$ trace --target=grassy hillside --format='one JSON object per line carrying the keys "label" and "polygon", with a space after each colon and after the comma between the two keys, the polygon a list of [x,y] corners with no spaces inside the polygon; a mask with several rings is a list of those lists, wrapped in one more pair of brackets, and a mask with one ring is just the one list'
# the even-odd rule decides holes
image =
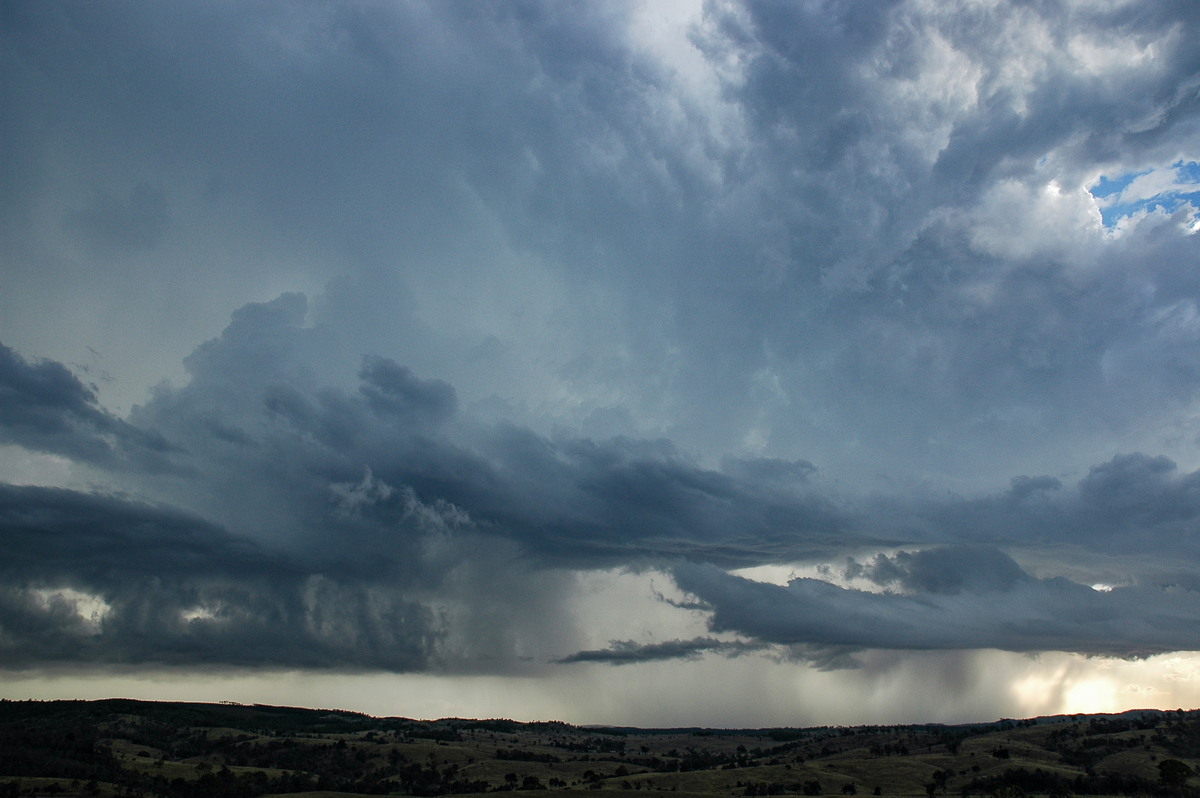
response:
{"label": "grassy hillside", "polygon": [[447,719],[427,722],[338,711],[262,706],[114,701],[0,702],[0,795],[246,796],[453,795],[536,791],[545,798],[589,789],[624,796],[669,791],[673,796],[842,795],[935,798],[942,796],[1116,795],[1200,798],[1190,773],[1200,765],[1200,712],[1143,711],[1103,716],[1070,716],[958,726],[943,725],[746,730],[585,728],[554,722],[525,724],[507,720]]}

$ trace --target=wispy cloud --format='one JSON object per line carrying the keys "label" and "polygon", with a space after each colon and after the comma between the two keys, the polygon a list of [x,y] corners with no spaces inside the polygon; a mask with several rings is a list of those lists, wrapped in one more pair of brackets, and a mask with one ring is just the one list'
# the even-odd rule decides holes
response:
{"label": "wispy cloud", "polygon": [[619,665],[650,661],[697,657],[702,654],[711,652],[731,656],[737,656],[744,653],[762,650],[766,645],[759,643],[750,643],[742,641],[724,641],[709,637],[700,637],[689,640],[672,640],[659,643],[648,643],[640,644],[634,641],[613,641],[608,648],[576,652],[557,661],[565,664],[581,662],[597,662]]}

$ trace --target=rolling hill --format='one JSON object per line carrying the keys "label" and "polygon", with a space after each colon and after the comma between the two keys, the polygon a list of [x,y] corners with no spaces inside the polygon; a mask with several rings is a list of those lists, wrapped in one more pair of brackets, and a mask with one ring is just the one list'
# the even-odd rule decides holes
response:
{"label": "rolling hill", "polygon": [[1116,715],[1060,716],[977,724],[743,729],[578,727],[558,722],[524,723],[508,720],[378,718],[346,711],[254,705],[178,703],[114,699],[97,701],[0,701],[0,795],[211,796],[479,795],[507,791],[541,791],[544,795],[596,790],[628,796],[648,792],[671,792],[674,798],[757,795],[980,796],[1152,795],[1179,798],[1200,795],[1189,781],[1200,760],[1200,711],[1139,710]]}

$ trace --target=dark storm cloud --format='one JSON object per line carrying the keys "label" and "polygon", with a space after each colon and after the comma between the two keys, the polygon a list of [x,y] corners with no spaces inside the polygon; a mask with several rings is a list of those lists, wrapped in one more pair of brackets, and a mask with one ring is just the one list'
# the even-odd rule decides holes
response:
{"label": "dark storm cloud", "polygon": [[147,468],[164,468],[169,466],[169,456],[174,448],[155,432],[134,426],[110,414],[99,404],[94,387],[85,386],[65,365],[52,361],[28,362],[16,351],[0,343],[0,442],[14,443],[36,451],[48,452],[102,465]]}
{"label": "dark storm cloud", "polygon": [[306,563],[266,550],[189,514],[120,497],[53,489],[0,485],[0,548],[2,552],[0,611],[5,665],[17,669],[53,662],[266,666],[409,670],[425,668],[436,640],[433,618],[425,607],[360,577],[345,582],[325,576],[316,563]]}
{"label": "dark storm cloud", "polygon": [[[198,347],[185,363],[193,379],[181,389],[163,388],[130,418],[159,429],[191,453],[185,463],[205,477],[200,491],[194,481],[161,480],[154,491],[241,529],[247,517],[263,517],[269,525],[293,529],[283,536],[316,546],[330,545],[318,529],[329,512],[330,485],[358,484],[366,467],[380,483],[461,508],[479,528],[516,542],[534,560],[587,566],[627,564],[642,557],[683,556],[741,565],[835,551],[846,533],[836,505],[805,489],[802,479],[812,471],[806,463],[742,461],[740,467],[775,475],[763,481],[707,470],[693,463],[669,442],[618,438],[598,441],[566,436],[547,437],[510,424],[490,426],[455,417],[454,388],[442,381],[421,379],[393,361],[373,356],[363,360],[357,391],[345,391],[315,382],[303,363],[330,331],[305,324],[305,298],[291,295],[240,309],[221,336]],[[358,532],[359,556],[374,557],[378,546],[396,545],[385,530],[404,510],[398,498],[360,509],[366,529]],[[338,548],[330,556],[355,557],[355,549]],[[272,531],[250,527],[246,531],[271,537]]]}
{"label": "dark storm cloud", "polygon": [[[180,389],[163,386],[123,424],[136,440],[142,423],[163,430],[187,476],[146,469],[134,482],[188,511],[50,489],[5,488],[10,626],[59,639],[44,652],[57,659],[71,635],[88,631],[84,656],[106,661],[169,661],[171,651],[186,659],[205,647],[212,662],[419,669],[436,660],[442,629],[431,620],[436,596],[501,541],[516,547],[526,568],[671,567],[689,607],[709,611],[712,630],[744,635],[743,642],[703,639],[582,651],[563,660],[621,662],[787,647],[809,660],[855,648],[1061,650],[1129,656],[1186,647],[1197,596],[1194,581],[1155,582],[1149,565],[1136,583],[1103,593],[1068,579],[1032,577],[996,545],[1032,550],[1050,545],[1116,555],[1141,546],[1195,563],[1200,553],[1179,534],[1200,514],[1199,482],[1166,458],[1124,454],[1096,466],[1073,487],[1049,477],[1017,477],[1004,493],[977,499],[834,501],[806,462],[731,457],[718,473],[692,463],[667,441],[546,437],[512,425],[484,426],[458,413],[451,385],[421,378],[390,359],[364,358],[355,391],[322,385],[303,364],[329,332],[305,323],[308,304],[300,295],[240,308],[222,335],[200,346],[186,361],[192,380]],[[94,434],[90,425],[57,423],[60,417],[116,424],[66,368],[48,360],[33,366],[9,350],[11,395],[6,422],[51,430],[59,451],[73,452]],[[871,580],[886,592],[871,593],[804,578],[784,588],[735,577],[716,568],[835,559],[843,552],[922,545],[851,564],[845,576]],[[466,582],[456,600],[499,607],[528,596],[508,596],[481,582]],[[101,598],[110,609],[90,627],[78,612],[64,588]],[[232,653],[260,625],[273,625],[272,653]],[[344,656],[333,655],[333,638],[352,640]],[[944,548],[939,542],[968,539],[981,546]],[[147,643],[133,648],[129,628]]]}
{"label": "dark storm cloud", "polygon": [[509,525],[526,539],[533,552],[568,562],[578,556],[598,563],[612,557],[612,564],[666,556],[696,557],[733,566],[834,551],[848,533],[835,505],[812,493],[788,496],[775,495],[770,487],[696,467],[667,442],[647,443],[623,439],[599,441],[573,439],[545,440],[519,430],[507,430],[487,448],[508,477],[495,501],[500,513],[511,515]]}
{"label": "dark storm cloud", "polygon": [[[126,474],[132,484],[187,511],[59,490],[7,487],[5,542],[11,556],[3,578],[11,600],[4,629],[29,630],[23,663],[64,658],[105,662],[202,662],[412,670],[454,658],[438,647],[444,629],[431,620],[448,584],[497,555],[497,540],[513,546],[523,559],[505,567],[515,575],[530,567],[611,567],[685,557],[735,566],[835,550],[843,531],[834,505],[797,489],[785,493],[693,465],[666,441],[550,439],[510,425],[484,427],[456,417],[454,389],[443,381],[421,379],[389,359],[366,357],[358,374],[358,391],[347,391],[316,383],[303,364],[328,331],[304,325],[308,303],[296,294],[241,308],[221,336],[203,344],[185,361],[192,380],[180,389],[163,386],[121,426],[135,439],[144,423],[163,430],[185,472]],[[117,423],[87,401],[92,396],[63,365],[47,361],[32,367],[10,352],[15,374],[41,376],[24,394],[42,396],[41,413],[73,407],[63,394],[106,423]],[[527,606],[532,597],[495,577],[462,583],[452,599],[487,613]],[[58,451],[74,452],[91,438],[89,426],[52,426]],[[760,466],[793,482],[810,468],[769,462]],[[102,618],[88,625],[86,603],[69,590],[105,603]],[[555,589],[543,578],[525,586],[550,596]],[[82,647],[68,655],[75,634],[84,634]]]}
{"label": "dark storm cloud", "polygon": [[136,579],[190,570],[201,576],[210,575],[213,570],[259,572],[269,563],[251,543],[234,541],[227,533],[195,516],[165,507],[141,503],[117,496],[83,493],[62,489],[4,485],[2,489],[5,557],[4,571],[10,575],[19,574],[45,582],[60,577],[59,569],[74,569],[78,576],[91,580],[120,580],[124,574]]}
{"label": "dark storm cloud", "polygon": [[1150,575],[1174,561],[1184,570],[1200,557],[1200,544],[1190,532],[1200,517],[1200,471],[1183,472],[1167,457],[1130,452],[1092,466],[1076,483],[1065,485],[1057,477],[1014,477],[1008,490],[993,495],[973,498],[952,497],[880,500],[862,507],[861,524],[882,534],[888,529],[931,542],[972,541],[987,545],[1026,547],[1072,553],[1064,557],[1135,557],[1126,561],[1125,570],[1129,579],[1138,577],[1140,562]]}
{"label": "dark storm cloud", "polygon": [[[675,566],[676,584],[688,593],[687,607],[707,609],[712,631],[744,635],[750,643],[783,646],[810,663],[836,651],[841,667],[854,662],[846,653],[856,648],[1052,650],[1127,657],[1190,649],[1200,603],[1200,584],[1194,573],[1200,550],[1192,531],[1200,514],[1200,471],[1183,474],[1169,458],[1131,453],[1091,467],[1085,476],[1069,487],[1053,477],[1015,477],[1007,491],[979,499],[938,498],[919,502],[867,502],[856,507],[847,523],[862,536],[845,542],[853,550],[875,530],[877,541],[891,534],[893,547],[922,542],[922,549],[848,560],[842,576],[848,580],[867,580],[883,592],[844,587],[815,579],[794,579],[785,587],[751,581],[704,565]],[[1034,577],[998,546],[1024,553],[1029,563],[1050,574],[1067,572],[1071,576]]]}
{"label": "dark storm cloud", "polygon": [[715,632],[738,633],[756,641],[789,646],[808,645],[862,648],[931,649],[994,648],[1015,651],[1062,651],[1130,657],[1191,648],[1199,631],[1200,592],[1175,585],[1120,587],[1103,592],[1061,578],[1035,579],[999,550],[957,547],[879,556],[868,570],[870,576],[892,589],[883,593],[851,589],[809,578],[795,579],[783,586],[755,582],[703,565],[678,566],[674,571],[678,586],[711,606],[710,628]]}
{"label": "dark storm cloud", "polygon": [[410,370],[384,358],[369,355],[358,375],[362,381],[360,391],[367,399],[370,406],[378,412],[405,417],[409,416],[426,417],[432,420],[444,420],[454,413],[457,403],[454,390],[449,384],[439,380],[423,381],[415,377]]}
{"label": "dark storm cloud", "polygon": [[593,662],[619,665],[643,662],[697,657],[710,652],[719,653],[730,657],[764,649],[765,645],[735,641],[723,641],[710,637],[700,637],[687,640],[672,640],[659,643],[639,644],[634,641],[614,641],[608,648],[578,652],[557,661],[562,664]]}

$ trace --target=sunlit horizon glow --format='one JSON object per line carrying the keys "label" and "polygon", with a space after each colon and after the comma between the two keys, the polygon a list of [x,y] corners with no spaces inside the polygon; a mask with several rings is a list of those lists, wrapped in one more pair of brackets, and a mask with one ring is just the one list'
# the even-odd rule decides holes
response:
{"label": "sunlit horizon glow", "polygon": [[[102,674],[66,670],[49,674],[7,673],[2,697],[11,700],[95,700],[115,697],[157,701],[256,703],[354,711],[373,716],[435,720],[445,718],[504,718],[527,722],[556,720],[577,725],[628,725],[649,728],[689,727],[746,728],[984,722],[1042,716],[1114,713],[1136,709],[1190,709],[1200,705],[1200,689],[1194,674],[1200,670],[1200,655],[1162,655],[1137,663],[1104,660],[1100,662],[1076,655],[1044,655],[1039,658],[984,651],[973,656],[981,679],[949,709],[916,669],[904,669],[896,660],[880,669],[873,662],[869,679],[852,672],[801,672],[791,663],[762,661],[740,672],[726,663],[709,663],[705,680],[739,679],[722,702],[706,702],[704,709],[685,709],[689,681],[705,663],[659,665],[637,678],[648,680],[650,688],[632,689],[622,669],[591,667],[583,682],[573,675],[512,677],[321,673],[290,671],[273,673],[144,671]],[[1011,684],[1008,698],[988,682]],[[661,704],[647,706],[649,695],[656,695]],[[1191,672],[1189,679],[1178,678],[1181,667]],[[891,692],[905,696],[896,702]]]}

